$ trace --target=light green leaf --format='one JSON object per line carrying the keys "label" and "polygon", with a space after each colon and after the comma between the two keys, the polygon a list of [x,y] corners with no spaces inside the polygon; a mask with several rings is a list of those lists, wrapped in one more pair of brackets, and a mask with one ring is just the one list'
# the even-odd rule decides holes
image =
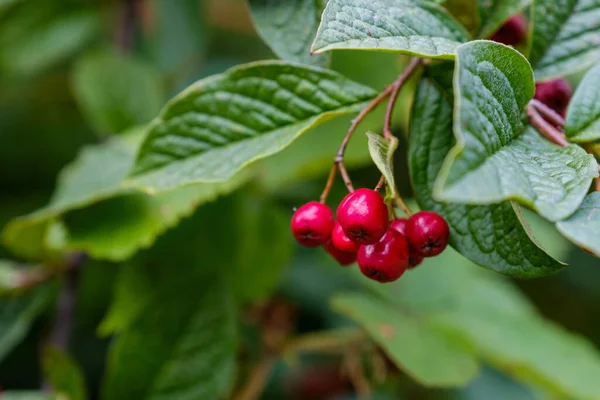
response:
{"label": "light green leaf", "polygon": [[332,300],[332,308],[359,323],[375,341],[401,369],[422,385],[430,387],[462,387],[471,381],[478,373],[478,364],[470,349],[454,336],[424,318],[416,317],[375,297],[356,293],[358,294],[342,294],[335,296]]}
{"label": "light green leaf", "polygon": [[557,228],[561,234],[577,245],[600,257],[600,192],[593,192],[586,197],[576,212],[569,218],[556,224]]}
{"label": "light green leaf", "polygon": [[600,61],[600,0],[536,0],[534,5],[533,20],[533,31],[530,55],[529,59],[534,69],[536,80],[546,80],[584,70]]}
{"label": "light green leaf", "polygon": [[600,65],[597,65],[587,73],[577,88],[569,104],[566,118],[565,133],[569,140],[575,142],[591,142],[600,139]]}
{"label": "light green leaf", "polygon": [[531,5],[533,0],[479,0],[479,13],[481,20],[481,27],[479,31],[478,37],[483,38],[488,38],[494,33],[512,16],[518,13]]}
{"label": "light green leaf", "polygon": [[84,149],[77,160],[62,171],[55,194],[48,206],[33,213],[16,219],[8,223],[3,233],[4,243],[15,253],[25,258],[40,259],[48,252],[63,252],[71,250],[83,250],[96,258],[117,261],[127,259],[140,249],[151,245],[157,236],[174,225],[182,218],[188,215],[202,203],[214,200],[217,196],[234,190],[247,180],[249,174],[239,174],[228,182],[187,186],[153,196],[141,193],[136,189],[124,186],[122,182],[132,165],[137,147],[141,141],[143,130],[135,130],[101,144]]}
{"label": "light green leaf", "polygon": [[377,93],[373,90],[348,80],[334,72],[321,69],[278,61],[264,61],[236,67],[222,74],[199,81],[181,93],[167,105],[154,123],[139,152],[133,171],[132,183],[148,190],[161,190],[195,182],[227,181],[239,170],[251,163],[280,151],[309,129],[335,117],[357,111]]}
{"label": "light green leaf", "polygon": [[103,51],[89,54],[78,60],[74,67],[72,78],[72,88],[78,104],[92,127],[99,132],[104,134],[121,132],[129,128],[147,123],[158,114],[165,99],[159,75],[151,66],[142,61],[125,56],[112,51]]}
{"label": "light green leaf", "polygon": [[394,137],[389,142],[380,135],[371,132],[367,132],[369,152],[374,163],[385,178],[392,195],[394,197],[398,196],[393,169],[393,157],[398,145],[398,139]]}
{"label": "light green leaf", "polygon": [[157,399],[161,398],[194,399],[225,399],[235,378],[236,333],[234,304],[229,290],[212,274],[169,287],[165,285],[162,290],[157,291],[133,324],[120,335],[112,346],[109,357],[104,399]]}
{"label": "light green leaf", "polygon": [[4,358],[14,346],[18,344],[25,336],[28,332],[30,326],[35,318],[44,311],[53,297],[55,291],[53,285],[43,285],[22,296],[18,297],[14,297],[0,298],[0,360]]}
{"label": "light green leaf", "polygon": [[459,44],[468,40],[468,32],[441,7],[429,2],[409,0],[330,0],[325,9],[312,49],[316,53],[338,49],[349,49],[379,51],[391,51],[431,58],[454,58],[455,49]]}
{"label": "light green leaf", "polygon": [[250,9],[257,30],[263,39],[281,59],[319,66],[327,66],[330,61],[329,55],[315,55],[311,56],[310,47],[317,30],[322,10],[320,0],[288,0],[284,1],[274,0],[249,0]]}
{"label": "light green leaf", "polygon": [[56,393],[60,396],[64,396],[70,400],[87,400],[88,396],[83,375],[81,369],[72,358],[61,350],[51,347],[46,347],[43,352],[42,359],[42,366],[45,379]]}
{"label": "light green leaf", "polygon": [[478,206],[436,202],[432,197],[433,184],[442,166],[443,161],[455,142],[452,132],[452,88],[444,88],[444,83],[437,81],[430,76],[420,82],[413,105],[409,141],[409,168],[415,196],[422,209],[435,211],[446,219],[451,229],[450,244],[461,254],[479,265],[503,274],[521,278],[530,278],[544,276],[565,267],[545,252],[531,235],[527,222],[523,218],[519,205],[507,201],[497,204]]}
{"label": "light green leaf", "polygon": [[447,158],[435,184],[433,193],[435,200],[471,204],[491,204],[506,200],[515,200],[533,209],[552,222],[563,219],[575,212],[587,192],[592,180],[598,173],[595,160],[576,144],[561,148],[544,139],[531,127],[525,130],[523,122],[523,113],[534,92],[533,76],[527,60],[514,49],[491,41],[474,41],[459,47],[454,77],[455,108],[454,113],[454,132],[457,142]]}

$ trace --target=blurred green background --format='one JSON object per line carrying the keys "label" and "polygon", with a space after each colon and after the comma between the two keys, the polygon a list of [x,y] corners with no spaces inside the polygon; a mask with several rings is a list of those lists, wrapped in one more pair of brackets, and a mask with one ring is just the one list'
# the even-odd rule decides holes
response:
{"label": "blurred green background", "polygon": [[[47,205],[62,168],[74,160],[82,146],[103,143],[127,128],[149,122],[170,97],[197,80],[246,62],[276,58],[255,32],[244,0],[141,0],[137,1],[95,0],[0,0],[0,227],[15,217]],[[229,252],[259,264],[268,256],[280,272],[263,285],[274,288],[274,297],[295,310],[294,332],[300,333],[347,326],[349,321],[329,308],[328,299],[335,293],[361,287],[351,273],[336,266],[322,251],[306,250],[293,245],[286,226],[295,206],[318,197],[337,147],[348,126],[349,118],[342,118],[308,133],[283,152],[252,166],[252,179],[237,192],[199,208],[192,216],[159,238],[155,246],[122,263],[89,260],[82,271],[70,349],[75,360],[81,365],[91,398],[97,398],[103,377],[110,336],[96,334],[109,308],[122,269],[145,263],[176,274],[178,264],[209,263]],[[544,317],[588,338],[596,346],[600,345],[600,293],[597,288],[600,277],[600,261],[567,243],[550,225],[530,214],[533,229],[552,254],[571,266],[553,277],[515,283]],[[304,356],[297,364],[278,363],[263,399],[354,399],[351,383],[339,374],[339,356]],[[495,366],[485,365],[480,376],[463,390],[427,390],[401,372],[374,389],[376,399],[521,399],[554,398],[536,388],[518,383]],[[35,319],[25,339],[0,361],[0,386],[5,390],[38,390],[42,381],[38,352],[52,322],[53,307]],[[395,78],[407,60],[391,54],[340,52],[333,54],[332,68],[359,82],[380,90]],[[348,152],[348,161],[356,186],[375,186],[379,174],[371,164],[363,135],[357,135]],[[481,271],[460,257],[452,253],[446,257],[427,261],[415,280],[447,279],[446,269]],[[398,136],[404,137],[410,100],[410,90],[405,90],[399,104],[395,129]],[[397,159],[398,181],[402,194],[410,198],[410,185],[407,177],[404,140]],[[380,131],[381,109],[360,128]],[[345,192],[338,179],[330,203],[336,205]],[[0,258],[19,258],[0,245]],[[235,236],[257,236],[253,243],[231,238]],[[245,341],[253,342],[253,331],[249,327]],[[472,302],[476,302],[486,292],[473,294]],[[432,284],[423,290],[443,290]],[[0,314],[0,329],[7,329]],[[129,212],[121,210],[125,221]],[[65,218],[77,219],[76,213]]]}

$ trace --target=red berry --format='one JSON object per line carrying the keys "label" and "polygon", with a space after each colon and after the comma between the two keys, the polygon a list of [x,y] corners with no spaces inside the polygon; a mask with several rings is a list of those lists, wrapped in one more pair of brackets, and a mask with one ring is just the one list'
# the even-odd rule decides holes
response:
{"label": "red berry", "polygon": [[316,247],[324,243],[328,240],[333,229],[334,222],[332,210],[327,206],[316,201],[312,201],[301,206],[294,214],[291,221],[291,229],[296,240],[301,244],[308,247]]}
{"label": "red berry", "polygon": [[329,240],[323,244],[324,249],[342,266],[348,266],[356,262],[357,256],[357,252],[349,252],[343,251],[335,247],[331,240]]}
{"label": "red berry", "polygon": [[[412,269],[421,264],[424,258],[424,257],[417,253],[409,244],[409,264],[408,269]],[[390,228],[394,229],[401,233],[401,234],[405,235],[405,229],[408,219],[404,218],[396,218],[390,223]]]}
{"label": "red berry", "polygon": [[564,117],[570,100],[572,95],[572,89],[568,82],[562,78],[559,78],[545,82],[536,83],[536,89],[534,98],[545,104]]}
{"label": "red berry", "polygon": [[358,252],[358,264],[362,273],[369,278],[381,282],[391,282],[397,280],[406,270],[408,266],[409,252],[409,247],[403,235],[394,229],[388,229],[382,238],[376,244],[365,245],[361,246]]}
{"label": "red berry", "polygon": [[360,245],[349,239],[344,232],[340,224],[336,220],[331,236],[331,241],[333,245],[339,250],[346,252],[356,253],[359,249]]}
{"label": "red berry", "polygon": [[433,212],[422,211],[411,216],[406,224],[405,230],[406,238],[410,245],[415,251],[418,254],[425,257],[432,257],[441,253],[447,246],[449,238],[449,227],[445,219],[437,213]]}
{"label": "red berry", "polygon": [[385,234],[389,223],[388,208],[380,194],[373,190],[362,188],[347,195],[340,204],[337,210],[337,219],[347,237],[358,244],[370,244],[378,242],[381,237]]}
{"label": "red berry", "polygon": [[527,22],[523,16],[519,15],[514,15],[503,24],[490,38],[491,40],[508,45],[512,45],[514,46],[520,44],[524,39],[527,33]]}

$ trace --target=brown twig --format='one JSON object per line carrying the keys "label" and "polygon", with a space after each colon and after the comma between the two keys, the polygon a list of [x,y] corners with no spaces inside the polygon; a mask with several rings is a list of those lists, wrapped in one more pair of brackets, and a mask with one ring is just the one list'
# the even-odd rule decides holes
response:
{"label": "brown twig", "polygon": [[565,119],[559,114],[551,108],[545,104],[536,99],[532,99],[529,104],[533,107],[542,115],[544,119],[556,126],[561,128],[565,126]]}
{"label": "brown twig", "polygon": [[396,80],[392,85],[392,90],[385,114],[384,123],[384,127],[383,132],[384,136],[387,140],[391,140],[393,136],[391,129],[392,119],[393,110],[398,97],[400,91],[403,86],[412,74],[421,63],[421,58],[413,58],[403,72],[399,76]]}
{"label": "brown twig", "polygon": [[527,108],[527,113],[530,121],[533,126],[545,137],[549,140],[558,145],[564,147],[569,145],[569,142],[565,138],[563,134],[558,129],[543,118],[536,107],[530,104]]}
{"label": "brown twig", "polygon": [[118,47],[123,53],[128,53],[133,49],[135,41],[135,34],[138,17],[137,0],[124,0],[122,6],[122,10],[120,18],[120,23],[117,29],[116,38],[115,40]]}
{"label": "brown twig", "polygon": [[245,384],[237,395],[235,396],[235,400],[254,400],[259,399],[277,361],[277,356],[274,354],[270,354],[263,358],[253,369]]}
{"label": "brown twig", "polygon": [[367,400],[371,399],[371,392],[369,383],[365,376],[364,371],[360,357],[360,351],[356,346],[351,346],[348,350],[346,360],[346,364],[348,375],[356,391],[356,394],[359,400]]}

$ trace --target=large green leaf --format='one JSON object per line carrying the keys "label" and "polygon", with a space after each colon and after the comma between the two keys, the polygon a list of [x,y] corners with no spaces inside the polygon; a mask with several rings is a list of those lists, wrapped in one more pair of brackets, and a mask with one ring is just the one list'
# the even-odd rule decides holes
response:
{"label": "large green leaf", "polygon": [[459,387],[464,386],[474,378],[478,371],[478,364],[474,356],[464,344],[454,336],[425,318],[416,317],[375,297],[361,294],[339,294],[332,299],[332,305],[333,309],[349,317],[361,325],[375,341],[401,369],[421,384],[432,387]]}
{"label": "large green leaf", "polygon": [[154,294],[135,322],[120,335],[112,346],[109,357],[104,399],[162,399],[166,398],[189,399],[222,399],[226,397],[234,381],[236,344],[235,310],[230,292],[213,273],[202,277],[201,275],[175,286],[166,284]]}
{"label": "large green leaf", "polygon": [[14,297],[0,298],[0,360],[4,358],[12,348],[20,342],[28,332],[30,326],[35,318],[46,309],[55,292],[54,285],[43,285],[20,297]]}
{"label": "large green leaf", "polygon": [[[544,387],[562,398],[575,399],[599,399],[600,383],[596,377],[600,372],[600,353],[589,341],[540,316],[531,303],[511,282],[499,275],[480,269],[461,261],[460,256],[451,249],[438,256],[437,262],[427,263],[405,275],[396,283],[389,285],[376,285],[360,276],[362,282],[368,285],[393,304],[394,309],[404,309],[416,318],[422,318],[441,329],[450,330],[483,360],[524,382]],[[575,360],[566,369],[564,360]]]}
{"label": "large green leaf", "polygon": [[588,190],[592,180],[598,173],[595,159],[576,144],[561,148],[544,139],[532,127],[526,128],[523,122],[523,113],[534,92],[533,75],[527,60],[514,49],[491,41],[474,41],[459,47],[454,77],[455,108],[454,113],[454,132],[457,142],[446,159],[434,188],[434,197],[441,201],[471,204],[491,204],[506,200],[514,200],[526,205],[551,221],[563,220],[576,210]]}
{"label": "large green leaf", "polygon": [[536,80],[545,80],[583,70],[600,61],[600,11],[600,0],[536,0],[534,5],[533,20],[533,30],[530,59],[531,63],[534,68]]}
{"label": "large green leaf", "polygon": [[556,224],[558,230],[568,239],[579,246],[600,257],[600,192],[593,192],[586,197],[580,207],[571,217]]}
{"label": "large green leaf", "polygon": [[600,65],[597,65],[587,73],[577,88],[569,104],[566,118],[565,133],[569,140],[575,142],[589,142],[600,139]]}
{"label": "large green leaf", "polygon": [[239,170],[252,162],[279,152],[307,130],[332,118],[359,110],[370,99],[377,94],[373,90],[353,82],[332,71],[278,61],[264,61],[236,67],[222,74],[199,81],[180,94],[167,105],[154,123],[139,152],[133,171],[132,183],[150,190],[159,190],[176,187],[187,183],[222,181],[229,179]]}
{"label": "large green leaf", "polygon": [[52,388],[54,392],[61,396],[65,396],[70,400],[87,400],[88,396],[83,375],[79,367],[73,359],[66,353],[56,348],[50,347],[46,347],[43,352],[42,359],[42,367],[44,372],[44,376],[46,380]]}
{"label": "large green leaf", "polygon": [[479,6],[479,12],[481,20],[481,26],[479,32],[478,37],[483,38],[487,38],[493,34],[505,22],[512,16],[529,6],[533,0],[478,0]]}
{"label": "large green leaf", "polygon": [[72,79],[72,88],[79,106],[89,122],[97,131],[104,134],[111,133],[119,133],[129,128],[147,123],[158,114],[165,99],[158,73],[149,65],[142,61],[125,56],[112,51],[105,51],[92,53],[82,58],[75,64]]}
{"label": "large green leaf", "polygon": [[369,152],[373,161],[385,178],[390,190],[390,194],[395,198],[397,195],[397,191],[393,169],[393,159],[394,153],[398,146],[398,139],[394,137],[389,142],[380,135],[371,132],[367,132]]}
{"label": "large green leaf", "polygon": [[330,59],[329,55],[315,55],[311,56],[310,47],[317,30],[322,10],[321,0],[249,0],[251,13],[258,32],[265,41],[281,59],[319,66],[328,66]]}
{"label": "large green leaf", "polygon": [[468,32],[441,7],[430,2],[414,0],[330,0],[326,7],[311,51],[318,53],[325,51],[339,49],[354,49],[376,51],[390,51],[432,58],[440,58],[453,59],[457,45],[469,39]]}
{"label": "large green leaf", "polygon": [[97,258],[117,261],[129,258],[139,249],[150,246],[158,235],[174,225],[182,218],[188,215],[202,203],[213,200],[219,195],[233,190],[246,181],[248,174],[239,174],[228,182],[187,186],[153,196],[140,192],[134,188],[126,187],[122,183],[134,160],[136,149],[141,141],[142,130],[135,130],[101,144],[84,149],[77,160],[63,170],[55,193],[49,205],[35,212],[11,221],[3,232],[3,241],[15,253],[26,258],[40,259],[51,250],[56,251],[82,250]]}
{"label": "large green leaf", "polygon": [[444,90],[443,83],[438,82],[430,77],[420,82],[413,105],[409,142],[409,167],[415,195],[422,209],[433,210],[446,218],[451,229],[450,244],[460,253],[477,264],[503,274],[521,278],[530,278],[543,276],[561,269],[564,265],[552,258],[542,249],[531,235],[529,228],[521,213],[519,205],[506,201],[498,204],[477,206],[436,202],[432,197],[433,184],[442,166],[443,161],[455,142],[452,132],[452,89]]}

